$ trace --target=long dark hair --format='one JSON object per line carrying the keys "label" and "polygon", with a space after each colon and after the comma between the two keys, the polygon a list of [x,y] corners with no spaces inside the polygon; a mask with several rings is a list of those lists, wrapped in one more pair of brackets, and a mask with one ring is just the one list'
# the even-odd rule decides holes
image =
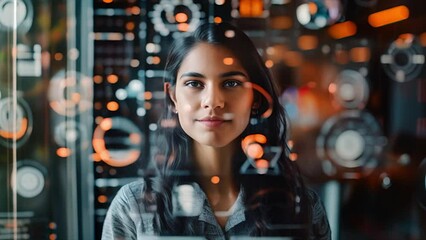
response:
{"label": "long dark hair", "polygon": [[[176,41],[170,50],[165,69],[168,74],[164,79],[173,87],[176,83],[177,73],[183,60],[191,49],[198,43],[207,43],[221,46],[226,48],[234,54],[248,74],[251,82],[267,93],[268,97],[258,91],[254,91],[257,113],[252,114],[252,122],[240,136],[241,141],[246,135],[260,133],[268,138],[266,145],[278,147],[282,150],[275,168],[279,170],[277,174],[247,174],[240,171],[242,165],[247,159],[242,149],[237,150],[234,163],[234,172],[236,181],[244,191],[247,218],[254,223],[250,235],[270,235],[281,234],[279,230],[288,229],[284,226],[307,225],[310,214],[302,178],[296,164],[288,158],[289,151],[286,141],[287,127],[284,109],[279,103],[276,87],[269,70],[265,65],[255,46],[246,34],[229,23],[206,23],[199,26],[190,36]],[[182,221],[188,221],[173,216],[171,194],[173,185],[191,178],[189,169],[191,168],[191,140],[181,127],[176,114],[172,111],[174,107],[170,97],[166,94],[166,107],[159,125],[164,125],[163,122],[176,123],[174,127],[162,127],[159,131],[158,140],[159,152],[154,155],[158,169],[157,176],[149,181],[148,187],[156,194],[157,210],[157,230],[166,235],[191,234],[192,230]],[[263,113],[272,110],[265,118]]]}

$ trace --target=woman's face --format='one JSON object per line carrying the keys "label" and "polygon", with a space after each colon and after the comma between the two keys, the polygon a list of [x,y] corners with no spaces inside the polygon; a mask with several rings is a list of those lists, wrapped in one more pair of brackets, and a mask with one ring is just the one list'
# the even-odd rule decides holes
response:
{"label": "woman's face", "polygon": [[205,43],[200,43],[194,46],[184,59],[178,71],[175,88],[169,88],[169,93],[177,111],[180,124],[183,129],[192,139],[201,144],[216,147],[224,147],[233,141],[244,131],[248,124],[250,117],[253,100],[253,92],[247,72],[243,68],[240,63],[230,51],[223,47]]}

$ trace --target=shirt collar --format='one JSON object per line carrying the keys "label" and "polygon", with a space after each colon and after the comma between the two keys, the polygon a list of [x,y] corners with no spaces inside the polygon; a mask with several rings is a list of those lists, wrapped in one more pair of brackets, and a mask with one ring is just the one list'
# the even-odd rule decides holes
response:
{"label": "shirt collar", "polygon": [[[229,217],[225,226],[225,231],[228,231],[238,224],[246,220],[245,213],[245,208],[243,200],[244,198],[244,192],[243,188],[240,188],[240,191],[235,202],[228,212],[223,213],[225,214],[229,214]],[[203,207],[201,212],[198,218],[198,220],[220,227],[216,220],[214,213],[210,205],[204,192],[198,184],[194,184],[194,188],[197,194],[195,194],[197,198],[196,202],[203,203]]]}

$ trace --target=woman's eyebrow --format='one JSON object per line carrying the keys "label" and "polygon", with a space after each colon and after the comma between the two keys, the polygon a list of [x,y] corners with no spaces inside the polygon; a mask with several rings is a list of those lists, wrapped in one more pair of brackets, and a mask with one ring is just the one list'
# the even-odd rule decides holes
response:
{"label": "woman's eyebrow", "polygon": [[[247,78],[249,77],[244,73],[240,71],[230,71],[228,72],[227,72],[220,74],[220,77],[223,78],[234,76],[241,76]],[[188,77],[195,77],[200,78],[204,78],[206,77],[202,74],[197,72],[185,72],[187,73],[183,73],[179,78]]]}
{"label": "woman's eyebrow", "polygon": [[187,77],[194,77],[201,78],[205,78],[205,76],[199,73],[195,72],[185,72],[187,73],[183,73],[180,77],[180,78]]}
{"label": "woman's eyebrow", "polygon": [[223,78],[234,76],[242,76],[246,78],[248,78],[248,76],[242,72],[240,71],[229,71],[231,72],[226,72],[221,74],[220,77]]}

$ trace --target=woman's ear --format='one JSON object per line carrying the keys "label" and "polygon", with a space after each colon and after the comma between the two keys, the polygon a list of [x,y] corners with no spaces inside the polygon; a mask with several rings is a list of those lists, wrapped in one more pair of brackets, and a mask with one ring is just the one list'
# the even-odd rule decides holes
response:
{"label": "woman's ear", "polygon": [[176,101],[175,92],[173,87],[170,82],[165,82],[164,85],[164,92],[166,95],[166,97],[169,97],[171,101],[172,101],[174,106],[176,106]]}

